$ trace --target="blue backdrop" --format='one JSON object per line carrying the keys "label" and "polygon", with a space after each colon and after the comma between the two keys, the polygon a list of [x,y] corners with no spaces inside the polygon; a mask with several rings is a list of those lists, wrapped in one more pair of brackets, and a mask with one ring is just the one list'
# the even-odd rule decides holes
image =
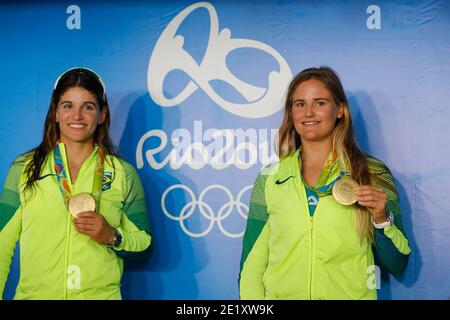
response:
{"label": "blue backdrop", "polygon": [[[242,236],[252,183],[262,166],[277,159],[273,147],[273,140],[282,119],[282,102],[287,84],[294,74],[310,66],[329,65],[339,73],[350,101],[358,142],[366,152],[384,161],[393,172],[400,195],[404,223],[413,251],[406,272],[401,278],[383,277],[380,295],[381,299],[450,299],[450,198],[449,149],[450,53],[450,2],[445,0],[375,1],[343,1],[219,1],[205,2],[177,1],[77,1],[1,2],[0,7],[0,110],[3,118],[0,124],[0,180],[4,181],[9,165],[17,155],[38,145],[55,78],[71,66],[87,66],[101,74],[106,84],[112,115],[112,137],[124,157],[137,168],[145,187],[153,230],[155,249],[152,259],[146,265],[128,265],[123,280],[123,297],[131,299],[236,299]],[[16,253],[4,297],[12,299],[19,276],[18,258]]]}

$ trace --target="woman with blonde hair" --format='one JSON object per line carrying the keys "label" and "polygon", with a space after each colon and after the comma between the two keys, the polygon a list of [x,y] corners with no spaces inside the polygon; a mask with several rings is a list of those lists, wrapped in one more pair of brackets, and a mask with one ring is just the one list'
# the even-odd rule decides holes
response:
{"label": "woman with blonde hair", "polygon": [[410,252],[408,241],[402,227],[398,196],[391,172],[381,161],[363,153],[355,142],[350,111],[343,87],[336,73],[328,67],[306,69],[295,76],[289,86],[285,103],[284,116],[279,132],[278,143],[279,163],[263,169],[258,176],[253,188],[246,230],[244,235],[239,286],[241,299],[377,299],[376,284],[372,273],[378,272],[377,263],[384,269],[397,276],[405,270]]}

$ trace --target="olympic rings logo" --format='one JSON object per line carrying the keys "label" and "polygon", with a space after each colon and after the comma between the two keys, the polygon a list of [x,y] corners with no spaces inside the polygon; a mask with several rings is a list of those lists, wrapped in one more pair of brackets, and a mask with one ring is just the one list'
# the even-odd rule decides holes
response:
{"label": "olympic rings logo", "polygon": [[[161,207],[165,215],[172,220],[179,222],[182,230],[191,237],[202,237],[208,234],[212,229],[216,223],[222,234],[231,238],[239,238],[243,236],[245,231],[245,226],[243,231],[238,233],[233,233],[225,229],[222,222],[231,215],[235,206],[239,215],[245,220],[247,219],[248,211],[249,209],[247,205],[241,202],[241,198],[247,191],[252,189],[252,185],[248,185],[241,190],[237,196],[236,200],[234,200],[233,196],[227,188],[221,185],[216,184],[210,185],[201,192],[198,199],[190,188],[182,184],[177,184],[171,186],[165,190],[161,198]],[[165,204],[167,195],[172,191],[178,189],[185,190],[191,199],[183,206],[178,215],[173,214],[168,211]],[[205,195],[210,191],[215,189],[223,191],[226,196],[228,201],[223,205],[220,208],[216,214],[209,204],[204,201]],[[187,228],[185,221],[191,217],[198,206],[198,208],[202,217],[209,221],[208,227],[203,231],[195,233]]]}

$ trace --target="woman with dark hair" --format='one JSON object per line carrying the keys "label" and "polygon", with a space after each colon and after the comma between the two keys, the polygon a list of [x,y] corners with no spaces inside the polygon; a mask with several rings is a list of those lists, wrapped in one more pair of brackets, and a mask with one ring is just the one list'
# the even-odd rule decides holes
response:
{"label": "woman with dark hair", "polygon": [[241,299],[376,299],[379,285],[375,280],[379,277],[379,269],[375,263],[398,277],[405,270],[410,252],[408,242],[402,226],[398,196],[391,172],[382,162],[363,153],[355,142],[349,106],[341,83],[335,72],[327,67],[305,69],[293,78],[289,86],[285,103],[284,118],[280,127],[277,147],[280,160],[276,165],[263,169],[258,176],[253,188],[246,230],[244,237],[239,284]]}
{"label": "woman with dark hair", "polygon": [[14,299],[121,299],[120,282],[123,270],[123,259],[145,260],[149,256],[151,240],[150,229],[143,188],[138,175],[132,166],[117,156],[109,136],[110,116],[104,83],[96,73],[86,68],[72,68],[65,72],[56,80],[49,108],[45,122],[42,142],[34,149],[18,157],[13,163],[8,173],[0,201],[0,298],[3,292],[16,242],[20,241],[20,278]]}

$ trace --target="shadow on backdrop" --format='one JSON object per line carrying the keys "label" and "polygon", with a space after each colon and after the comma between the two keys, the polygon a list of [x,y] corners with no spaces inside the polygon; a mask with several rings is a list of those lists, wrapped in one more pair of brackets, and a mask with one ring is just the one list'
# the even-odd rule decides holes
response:
{"label": "shadow on backdrop", "polygon": [[[168,144],[159,154],[153,157],[160,163],[168,156],[171,144],[170,133],[166,128],[165,121],[175,128],[179,128],[180,116],[175,107],[170,109],[170,119],[164,119],[161,107],[152,101],[148,93],[138,92],[130,94],[119,103],[115,117],[117,119],[127,119],[120,141],[119,148],[122,156],[136,168],[144,186],[151,225],[153,252],[148,262],[146,264],[126,262],[122,283],[123,299],[194,299],[198,294],[198,285],[196,281],[195,274],[209,264],[207,259],[195,265],[191,261],[196,259],[194,250],[204,251],[204,239],[193,239],[181,232],[179,222],[169,219],[163,212],[161,202],[162,195],[167,188],[176,184],[184,184],[190,186],[195,186],[194,182],[182,175],[179,170],[175,172],[171,169],[169,164],[158,170],[151,168],[146,158],[146,150],[156,148],[161,142],[158,137],[149,138],[144,142],[142,150],[144,165],[141,169],[137,169],[136,156],[138,142],[145,133],[154,129],[164,129],[168,137]],[[181,212],[183,205],[190,201],[188,195],[177,194],[175,199],[174,192],[169,192],[166,198],[165,203],[171,212]]]}
{"label": "shadow on backdrop", "polygon": [[[380,122],[380,118],[370,96],[364,90],[352,93],[346,92],[350,106],[355,134],[358,144],[366,153],[379,159],[387,153],[392,152],[392,150],[386,150],[385,143],[389,137],[383,135],[383,131]],[[408,288],[413,286],[418,279],[422,265],[422,259],[413,232],[413,226],[411,217],[412,209],[410,203],[412,199],[416,206],[420,198],[415,196],[415,182],[413,178],[401,175],[397,172],[392,172],[399,196],[402,221],[411,250],[407,268],[401,276],[395,279]],[[378,291],[378,299],[383,300],[387,300],[392,299],[392,289],[396,290],[391,280],[393,276],[382,270],[381,279],[382,280],[381,287]],[[395,109],[391,107],[387,98],[382,98],[384,102],[380,109],[391,111]],[[367,132],[367,128],[366,121],[370,121],[373,132]],[[377,154],[374,154],[373,150],[377,150]],[[382,95],[377,92],[377,96]],[[410,295],[411,299],[414,296]]]}

